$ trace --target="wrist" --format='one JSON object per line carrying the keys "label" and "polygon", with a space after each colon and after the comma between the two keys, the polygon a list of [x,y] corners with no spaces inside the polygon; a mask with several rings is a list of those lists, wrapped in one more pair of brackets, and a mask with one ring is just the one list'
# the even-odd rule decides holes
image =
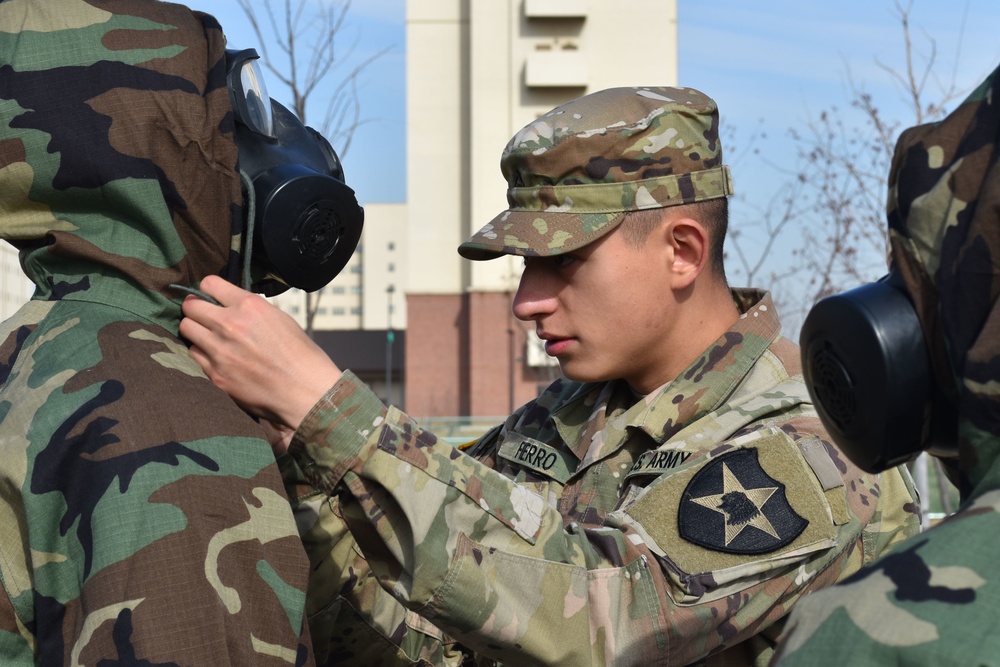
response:
{"label": "wrist", "polygon": [[298,428],[307,415],[312,409],[337,382],[343,373],[332,362],[324,364],[319,368],[315,368],[289,391],[288,400],[279,416],[282,422],[293,430]]}

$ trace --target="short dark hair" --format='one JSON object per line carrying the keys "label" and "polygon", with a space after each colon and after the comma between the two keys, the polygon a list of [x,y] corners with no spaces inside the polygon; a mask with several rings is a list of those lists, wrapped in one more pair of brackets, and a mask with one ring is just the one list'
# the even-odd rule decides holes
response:
{"label": "short dark hair", "polygon": [[709,260],[712,270],[725,281],[724,254],[724,243],[728,225],[728,198],[721,197],[703,201],[663,208],[645,209],[626,213],[625,219],[621,224],[621,232],[626,243],[637,248],[643,245],[654,228],[660,224],[666,212],[671,211],[682,216],[696,219],[704,225],[709,236]]}

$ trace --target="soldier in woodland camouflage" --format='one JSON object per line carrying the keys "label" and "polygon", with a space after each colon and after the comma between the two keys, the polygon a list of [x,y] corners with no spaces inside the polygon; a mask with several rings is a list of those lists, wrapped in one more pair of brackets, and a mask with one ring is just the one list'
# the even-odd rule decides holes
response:
{"label": "soldier in woodland camouflage", "polygon": [[[379,622],[373,608],[357,610],[391,643],[433,645],[432,627],[447,641],[459,640],[476,664],[538,665],[767,664],[787,613],[803,594],[841,580],[919,529],[913,485],[903,469],[868,476],[846,461],[821,428],[802,383],[797,346],[783,338],[770,296],[758,290],[729,290],[721,264],[731,177],[723,162],[714,101],[694,89],[639,87],[604,90],[561,105],[518,132],[505,149],[500,165],[508,183],[508,208],[458,249],[465,258],[483,260],[514,253],[526,260],[513,308],[516,317],[532,322],[566,375],[464,451],[456,450],[377,397],[349,371],[341,372],[284,316],[262,300],[216,279],[201,284],[222,306],[188,298],[181,330],[210,377],[248,409],[296,429],[287,460],[313,563],[324,562],[330,606],[372,604],[388,616],[387,593],[405,609],[393,624]],[[337,646],[344,664],[376,664],[362,644]],[[343,516],[354,554],[338,549],[340,535],[323,527],[330,515]],[[404,657],[437,664],[428,651]]]}
{"label": "soldier in woodland camouflage", "polygon": [[892,256],[914,304],[930,349],[935,379],[958,410],[958,459],[945,462],[964,499],[958,512],[927,532],[899,545],[896,550],[836,587],[810,598],[793,614],[788,637],[783,642],[780,665],[1000,665],[1000,640],[994,628],[1000,604],[1000,578],[995,567],[1000,539],[1000,165],[1000,70],[996,70],[950,115],[938,123],[911,127],[898,139],[889,179],[888,218]]}
{"label": "soldier in woodland camouflage", "polygon": [[238,281],[243,207],[224,61],[225,38],[214,18],[180,6],[147,0],[0,0],[0,237],[19,247],[22,266],[37,288],[31,301],[0,326],[0,580],[0,665],[311,665],[304,609],[308,565],[271,451],[260,427],[208,381],[177,335],[182,311],[169,283],[192,285],[209,273]]}

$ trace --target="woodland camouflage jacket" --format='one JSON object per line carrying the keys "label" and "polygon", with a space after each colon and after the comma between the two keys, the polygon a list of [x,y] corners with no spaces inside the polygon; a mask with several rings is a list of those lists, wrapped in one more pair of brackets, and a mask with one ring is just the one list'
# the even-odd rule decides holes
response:
{"label": "woodland camouflage jacket", "polygon": [[23,268],[36,285],[35,298],[0,326],[0,564],[0,665],[291,665],[311,662],[303,610],[308,567],[272,455],[259,427],[208,381],[177,336],[180,296],[167,288],[172,283],[191,285],[207,273],[237,278],[241,199],[223,59],[225,40],[213,17],[149,0],[0,0],[0,237],[20,247]]}
{"label": "woodland camouflage jacket", "polygon": [[[299,427],[290,451],[311,486],[330,496],[343,521],[333,522],[322,502],[309,501],[314,524],[300,505],[308,552],[323,576],[310,583],[311,608],[330,612],[313,618],[313,636],[334,637],[330,656],[357,664],[399,664],[405,658],[443,664],[455,658],[433,646],[444,633],[475,652],[479,664],[570,666],[603,665],[767,664],[787,612],[802,594],[842,579],[919,528],[918,511],[910,478],[896,469],[870,476],[851,465],[825,438],[801,380],[798,347],[781,337],[770,298],[760,292],[735,293],[743,317],[674,381],[638,401],[622,382],[587,384],[559,381],[463,453],[437,438],[394,407],[387,408],[349,372],[317,404]],[[351,606],[369,623],[365,642],[334,626],[338,607]],[[406,650],[391,663],[371,656],[371,625]],[[413,613],[396,611],[373,590],[372,577]]]}
{"label": "woodland camouflage jacket", "polygon": [[782,665],[1000,665],[1000,635],[996,630],[1000,599],[997,553],[1000,549],[1000,163],[1000,73],[997,69],[943,121],[907,129],[897,143],[889,180],[888,216],[892,255],[916,308],[932,357],[936,378],[958,410],[958,459],[946,461],[964,498],[961,510],[938,526],[900,545],[895,551],[841,585],[811,599],[793,616],[793,630],[784,644]]}

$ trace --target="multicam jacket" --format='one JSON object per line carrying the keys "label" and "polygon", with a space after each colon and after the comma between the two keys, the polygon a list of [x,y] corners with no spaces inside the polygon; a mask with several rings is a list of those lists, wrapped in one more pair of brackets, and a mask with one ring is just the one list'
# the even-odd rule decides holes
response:
{"label": "multicam jacket", "polygon": [[[289,450],[311,485],[332,496],[353,539],[346,555],[329,549],[332,543],[304,524],[313,561],[341,571],[336,591],[350,604],[363,604],[371,576],[427,625],[435,625],[476,653],[481,665],[494,660],[511,665],[607,665],[766,664],[790,606],[805,592],[835,583],[918,529],[919,517],[911,481],[900,469],[870,476],[855,468],[826,439],[801,381],[798,348],[782,337],[770,298],[763,293],[739,292],[742,318],[675,380],[647,396],[636,398],[622,381],[588,384],[558,381],[463,453],[438,439],[396,408],[385,408],[366,386],[347,372],[302,422]],[[402,613],[398,625],[376,627],[398,643],[413,625]]]}
{"label": "multicam jacket", "polygon": [[311,663],[303,610],[308,566],[271,452],[259,426],[208,381],[177,336],[180,295],[167,288],[170,283],[189,285],[209,272],[237,278],[241,198],[223,59],[225,40],[216,20],[183,7],[145,0],[0,0],[0,237],[20,247],[22,267],[37,286],[33,299],[0,327],[0,638],[0,665],[290,665]]}
{"label": "multicam jacket", "polygon": [[937,380],[958,410],[958,458],[945,460],[964,499],[959,511],[938,526],[898,546],[894,552],[837,586],[805,602],[793,615],[787,640],[783,640],[780,665],[1000,665],[1000,637],[995,629],[1000,603],[1000,581],[996,566],[1000,540],[1000,167],[1000,72],[998,68],[942,122],[906,129],[897,143],[889,180],[888,219],[893,258],[912,298],[930,347]]}

